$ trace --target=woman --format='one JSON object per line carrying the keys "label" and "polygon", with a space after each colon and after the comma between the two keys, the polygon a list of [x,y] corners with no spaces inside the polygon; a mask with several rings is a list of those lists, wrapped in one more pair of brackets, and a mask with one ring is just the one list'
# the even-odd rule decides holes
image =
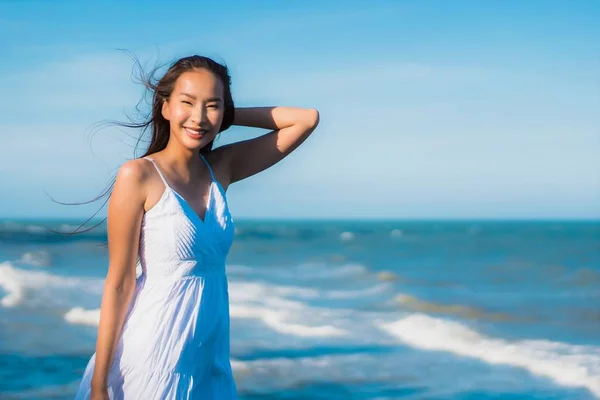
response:
{"label": "woman", "polygon": [[[225,193],[229,185],[269,168],[289,154],[305,140],[318,124],[319,116],[317,110],[282,107],[235,109],[230,90],[230,78],[226,67],[206,57],[192,56],[176,61],[152,89],[153,99],[151,118],[143,125],[152,127],[152,140],[145,156],[124,163],[118,171],[108,207],[109,266],[102,299],[96,351],[87,365],[76,399],[235,399],[236,390],[229,359],[229,308],[225,261],[234,236],[233,221],[229,212]],[[256,138],[212,149],[215,136],[233,124],[269,129],[273,131]],[[136,281],[136,263],[139,257],[142,273]]]}

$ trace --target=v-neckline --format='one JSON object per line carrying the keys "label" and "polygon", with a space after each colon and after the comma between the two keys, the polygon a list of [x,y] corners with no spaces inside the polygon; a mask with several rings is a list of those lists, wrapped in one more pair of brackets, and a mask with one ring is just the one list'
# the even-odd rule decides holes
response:
{"label": "v-neckline", "polygon": [[189,208],[190,210],[203,225],[206,223],[206,218],[208,214],[213,194],[213,187],[217,182],[214,177],[211,167],[205,159],[204,156],[200,155],[207,168],[210,175],[210,183],[208,193],[208,199],[205,204],[203,208],[204,212],[204,217],[202,218],[185,198],[172,187],[164,176],[161,170],[154,160],[155,159],[148,157],[144,157],[152,162],[162,181],[165,186],[165,191],[168,190],[172,191],[175,195],[181,199],[185,206]]}
{"label": "v-neckline", "polygon": [[206,223],[206,218],[208,214],[213,191],[213,186],[214,182],[211,178],[211,182],[209,186],[208,199],[204,207],[204,218],[202,218],[185,198],[169,185],[166,187],[171,190],[175,195],[181,199],[185,206],[189,208],[189,209],[203,225]]}

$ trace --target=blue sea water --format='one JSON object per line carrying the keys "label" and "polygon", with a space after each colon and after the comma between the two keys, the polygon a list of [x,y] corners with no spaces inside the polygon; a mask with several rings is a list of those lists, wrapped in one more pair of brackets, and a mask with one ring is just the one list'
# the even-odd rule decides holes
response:
{"label": "blue sea water", "polygon": [[[226,265],[230,282],[232,362],[241,399],[600,399],[600,222],[383,221],[379,222],[341,221],[238,221],[235,240]],[[98,311],[108,261],[105,226],[68,239],[47,231],[75,229],[74,221],[0,221],[0,399],[72,399],[84,368],[95,347]]]}

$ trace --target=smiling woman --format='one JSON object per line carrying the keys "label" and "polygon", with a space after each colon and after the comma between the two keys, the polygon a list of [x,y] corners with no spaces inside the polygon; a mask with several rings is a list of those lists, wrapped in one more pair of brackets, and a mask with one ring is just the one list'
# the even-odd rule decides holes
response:
{"label": "smiling woman", "polygon": [[[108,207],[108,229],[109,263],[102,299],[96,351],[88,362],[76,396],[77,399],[192,399],[236,399],[236,388],[230,364],[228,287],[225,271],[225,261],[234,237],[233,219],[227,205],[226,193],[228,186],[271,167],[299,146],[317,126],[319,118],[316,110],[285,107],[234,108],[227,67],[208,58],[196,55],[176,61],[157,83],[146,82],[153,95],[152,109],[146,122],[122,124],[134,128],[151,129],[151,142],[144,155],[123,164],[117,174]],[[252,126],[272,130],[263,136],[213,149],[214,138],[232,125]],[[136,279],[136,264],[139,259],[143,271]]]}

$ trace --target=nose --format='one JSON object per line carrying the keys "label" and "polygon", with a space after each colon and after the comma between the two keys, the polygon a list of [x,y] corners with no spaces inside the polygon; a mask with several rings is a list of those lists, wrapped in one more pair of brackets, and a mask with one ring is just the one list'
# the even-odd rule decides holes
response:
{"label": "nose", "polygon": [[191,118],[192,122],[196,123],[200,125],[201,125],[207,121],[207,112],[206,108],[201,105],[197,105],[199,106],[194,107],[192,111]]}

